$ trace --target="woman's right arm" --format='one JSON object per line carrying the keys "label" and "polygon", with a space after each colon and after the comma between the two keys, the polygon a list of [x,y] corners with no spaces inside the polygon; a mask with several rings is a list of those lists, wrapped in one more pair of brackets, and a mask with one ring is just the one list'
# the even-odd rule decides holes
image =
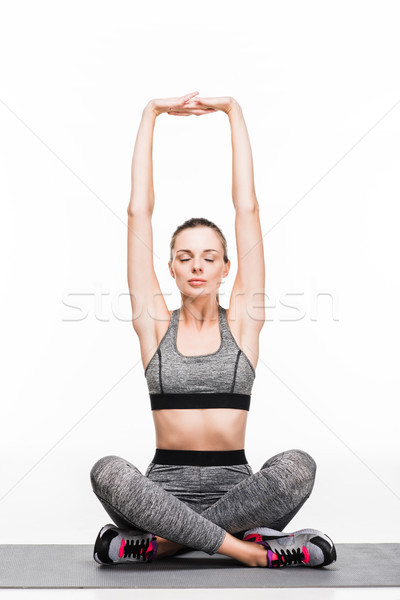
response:
{"label": "woman's right arm", "polygon": [[131,172],[131,191],[130,200],[128,208],[128,215],[135,213],[145,213],[151,216],[154,209],[153,165],[152,154],[154,126],[157,116],[153,109],[151,100],[143,110],[141,120],[136,139],[132,161]]}
{"label": "woman's right arm", "polygon": [[210,112],[209,110],[185,111],[185,104],[193,98],[199,92],[193,92],[180,97],[153,99],[148,102],[142,113],[142,117],[138,131],[133,155],[131,171],[131,194],[128,209],[128,215],[137,213],[142,214],[152,215],[154,208],[153,168],[152,153],[154,128],[156,118],[161,114],[166,113],[183,116],[189,116],[192,114],[202,114]]}
{"label": "woman's right arm", "polygon": [[140,336],[141,340],[151,338],[159,323],[170,319],[170,314],[159,284],[155,271],[153,261],[153,236],[151,220],[155,202],[153,182],[153,162],[152,155],[154,127],[157,116],[164,113],[186,116],[203,114],[210,111],[201,109],[186,111],[185,104],[199,92],[194,92],[181,97],[154,99],[150,100],[142,112],[142,116],[137,135],[133,154],[131,172],[131,191],[129,204],[127,209],[128,217],[128,256],[127,261],[129,293],[131,298],[133,327]]}
{"label": "woman's right arm", "polygon": [[185,110],[185,104],[193,98],[198,92],[194,92],[178,98],[168,98],[154,99],[150,100],[142,112],[142,116],[136,139],[132,161],[131,174],[131,192],[129,205],[127,210],[128,215],[137,214],[146,214],[151,216],[154,209],[153,164],[152,155],[154,127],[156,118],[162,113],[166,113],[184,116],[189,116],[192,114],[202,114],[210,112],[206,110],[188,111]]}
{"label": "woman's right arm", "polygon": [[154,208],[153,168],[152,152],[154,127],[157,116],[151,100],[143,110],[142,116],[136,139],[133,155],[131,171],[131,192],[128,210],[128,245],[127,266],[128,284],[132,309],[132,321],[135,332],[139,335],[143,344],[151,346],[154,342],[157,322],[169,316],[169,311],[161,291],[154,267],[153,258],[153,246],[152,215]]}

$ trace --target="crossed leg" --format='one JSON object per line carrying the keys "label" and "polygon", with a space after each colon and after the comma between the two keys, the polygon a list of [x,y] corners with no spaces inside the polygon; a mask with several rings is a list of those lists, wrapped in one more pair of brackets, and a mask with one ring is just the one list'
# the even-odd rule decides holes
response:
{"label": "crossed leg", "polygon": [[250,528],[262,526],[268,527],[282,531],[299,510],[311,494],[314,485],[316,472],[316,464],[313,458],[303,450],[293,449],[275,455],[267,460],[258,471],[229,489],[219,500],[200,514],[232,534],[241,533]]}
{"label": "crossed leg", "polygon": [[[275,455],[268,459],[258,471],[229,489],[220,499],[211,506],[200,513],[204,517],[221,527],[242,541],[244,532],[249,529],[262,526],[282,531],[298,512],[310,495],[314,486],[316,473],[316,464],[313,458],[303,450],[292,449]],[[182,552],[188,548],[177,546],[176,550]]]}
{"label": "crossed leg", "polygon": [[110,455],[100,459],[95,463],[90,472],[90,477],[93,491],[105,509],[112,518],[118,527],[126,529],[138,529],[152,533],[176,543],[207,552],[212,556],[222,544],[226,534],[225,530],[205,518],[171,493],[165,490],[157,483],[147,478],[130,462],[118,456]]}
{"label": "crossed leg", "polygon": [[200,514],[157,484],[147,478],[130,462],[117,456],[106,456],[95,463],[90,473],[93,491],[118,527],[142,529],[175,543],[177,550],[198,549],[212,555],[220,548],[227,532],[239,538],[245,530],[259,525],[282,530],[298,511],[310,495],[315,482],[316,464],[313,458],[303,450],[292,449],[275,455],[267,460],[258,472],[254,473],[231,488],[216,502]]}

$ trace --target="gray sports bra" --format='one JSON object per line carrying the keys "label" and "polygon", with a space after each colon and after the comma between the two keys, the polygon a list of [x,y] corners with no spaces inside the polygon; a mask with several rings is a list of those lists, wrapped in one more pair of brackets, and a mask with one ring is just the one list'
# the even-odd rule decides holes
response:
{"label": "gray sports bra", "polygon": [[157,349],[146,367],[144,374],[147,380],[152,410],[166,409],[215,408],[235,408],[249,411],[251,392],[255,376],[255,370],[251,362],[237,344],[231,332],[226,315],[226,309],[218,304],[218,314],[221,343],[219,348],[215,353],[193,356],[185,356],[178,351],[176,342],[180,309],[173,310],[168,328]]}

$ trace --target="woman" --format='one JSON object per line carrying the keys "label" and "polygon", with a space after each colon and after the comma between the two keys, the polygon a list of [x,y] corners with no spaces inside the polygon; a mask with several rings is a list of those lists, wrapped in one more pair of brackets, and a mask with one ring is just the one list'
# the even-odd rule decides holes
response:
{"label": "woman", "polygon": [[[99,531],[94,548],[94,558],[99,564],[150,561],[193,549],[227,555],[249,566],[281,567],[298,565],[316,567],[327,565],[337,559],[332,539],[318,530],[306,529],[291,533],[282,532],[310,495],[314,485],[316,466],[314,459],[303,450],[291,449],[269,458],[255,474],[247,461],[244,450],[245,430],[258,355],[259,336],[266,316],[255,296],[264,293],[265,271],[259,209],[254,187],[251,147],[241,108],[234,98],[199,98],[195,92],[182,97],[151,100],[143,111],[132,162],[132,189],[128,213],[128,280],[132,304],[134,329],[139,337],[143,364],[150,395],[156,434],[156,452],[144,475],[128,460],[112,455],[99,459],[89,472],[93,491],[115,523],[106,525]],[[178,116],[202,115],[222,111],[228,115],[232,134],[233,171],[232,194],[236,217],[235,223],[238,257],[238,270],[231,295],[229,309],[219,306],[218,288],[230,269],[225,237],[215,224],[203,218],[190,219],[177,228],[171,239],[169,269],[181,293],[181,308],[169,311],[160,289],[152,261],[152,215],[154,204],[152,173],[152,144],[155,121],[161,113]]]}

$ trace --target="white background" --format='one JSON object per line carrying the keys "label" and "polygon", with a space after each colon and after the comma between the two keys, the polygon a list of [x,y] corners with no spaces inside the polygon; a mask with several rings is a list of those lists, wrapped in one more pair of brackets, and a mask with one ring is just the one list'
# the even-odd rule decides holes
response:
{"label": "white background", "polygon": [[[155,435],[138,340],[132,327],[126,273],[127,218],[132,152],[143,108],[149,99],[198,92],[200,96],[234,96],[242,107],[252,144],[256,190],[260,206],[266,266],[267,322],[263,328],[246,438],[246,455],[255,472],[273,454],[292,448],[307,450],[318,464],[313,494],[287,527],[287,532],[306,527],[324,530],[335,542],[398,542],[400,537],[399,418],[399,156],[400,152],[399,11],[398,2],[317,1],[154,2],[1,2],[0,36],[1,213],[0,218],[1,290],[1,441],[0,518],[2,543],[91,543],[110,518],[92,492],[88,473],[97,459],[112,453],[127,458],[144,472],[155,451]],[[227,308],[237,266],[231,186],[231,143],[228,117],[221,113],[185,118],[163,115],[156,121],[153,150],[156,203],[153,219],[155,268],[170,310],[180,305],[180,294],[168,270],[169,242],[175,227],[191,216],[204,216],[220,226],[227,239],[232,272],[220,290],[220,304]]]}

